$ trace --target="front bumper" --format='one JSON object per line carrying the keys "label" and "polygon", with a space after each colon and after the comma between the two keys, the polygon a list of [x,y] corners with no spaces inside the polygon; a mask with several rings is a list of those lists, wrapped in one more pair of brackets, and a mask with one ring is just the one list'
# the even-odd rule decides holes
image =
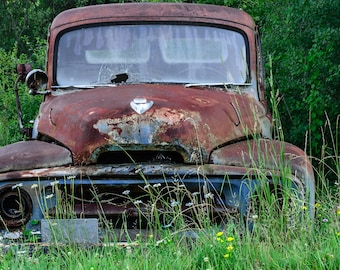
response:
{"label": "front bumper", "polygon": [[[4,227],[15,229],[24,225],[31,230],[39,230],[39,222],[45,218],[103,218],[115,227],[120,226],[123,220],[128,221],[127,226],[133,228],[140,226],[148,226],[148,220],[155,218],[155,208],[166,214],[160,220],[162,227],[170,226],[173,221],[169,216],[171,209],[180,207],[188,216],[196,213],[197,207],[210,208],[209,216],[218,222],[235,215],[246,218],[250,205],[250,199],[262,182],[274,185],[284,183],[296,191],[304,205],[305,193],[304,186],[301,181],[292,174],[288,179],[283,179],[279,172],[271,170],[263,170],[232,166],[206,164],[202,165],[166,164],[118,164],[116,165],[97,165],[78,167],[57,167],[4,173],[0,174],[0,208]],[[142,216],[145,221],[138,221]]]}

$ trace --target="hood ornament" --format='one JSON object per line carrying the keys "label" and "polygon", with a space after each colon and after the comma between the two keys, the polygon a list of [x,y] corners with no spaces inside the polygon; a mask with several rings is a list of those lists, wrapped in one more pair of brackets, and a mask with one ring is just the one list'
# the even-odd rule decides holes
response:
{"label": "hood ornament", "polygon": [[133,101],[130,102],[130,105],[133,110],[139,114],[142,114],[150,109],[153,105],[154,104],[153,101],[147,101],[147,99],[145,98],[134,98]]}

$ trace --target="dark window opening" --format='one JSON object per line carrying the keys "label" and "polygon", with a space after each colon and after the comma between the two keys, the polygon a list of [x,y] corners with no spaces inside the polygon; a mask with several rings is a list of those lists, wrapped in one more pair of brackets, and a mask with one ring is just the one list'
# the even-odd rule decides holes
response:
{"label": "dark window opening", "polygon": [[97,160],[97,164],[110,164],[133,163],[142,163],[140,162],[147,163],[184,163],[183,157],[179,153],[170,151],[125,151],[127,152],[121,151],[113,151],[111,152],[105,152],[100,155]]}

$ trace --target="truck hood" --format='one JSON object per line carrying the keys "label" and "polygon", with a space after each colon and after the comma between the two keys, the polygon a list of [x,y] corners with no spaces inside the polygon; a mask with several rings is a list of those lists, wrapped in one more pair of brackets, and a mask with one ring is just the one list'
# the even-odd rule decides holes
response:
{"label": "truck hood", "polygon": [[96,163],[99,155],[106,151],[151,150],[165,150],[178,152],[186,163],[208,161],[211,151],[236,140],[242,139],[252,134],[263,133],[269,124],[265,109],[253,96],[220,89],[197,87],[186,88],[182,85],[167,85],[143,84],[141,85],[123,85],[115,87],[101,87],[79,91],[65,91],[47,96],[40,109],[38,125],[38,132],[54,139],[59,143],[70,149],[73,155],[73,159],[76,164]]}

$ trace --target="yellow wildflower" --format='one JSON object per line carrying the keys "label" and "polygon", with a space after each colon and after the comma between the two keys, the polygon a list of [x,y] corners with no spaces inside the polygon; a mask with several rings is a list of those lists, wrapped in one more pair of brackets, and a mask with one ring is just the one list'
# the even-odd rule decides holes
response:
{"label": "yellow wildflower", "polygon": [[316,203],[315,206],[315,208],[320,208],[321,206],[321,204],[320,203]]}
{"label": "yellow wildflower", "polygon": [[217,237],[216,240],[221,243],[225,242],[224,241],[221,237]]}
{"label": "yellow wildflower", "polygon": [[234,237],[230,236],[228,238],[227,236],[227,241],[230,242],[234,241]]}
{"label": "yellow wildflower", "polygon": [[340,209],[337,210],[337,215],[340,215]]}
{"label": "yellow wildflower", "polygon": [[216,234],[217,237],[220,237],[225,233],[221,231]]}
{"label": "yellow wildflower", "polygon": [[230,255],[231,254],[228,253],[224,254],[224,258],[226,258],[226,259],[230,257]]}
{"label": "yellow wildflower", "polygon": [[227,248],[228,252],[230,252],[234,249],[233,245],[229,245]]}
{"label": "yellow wildflower", "polygon": [[303,207],[302,205],[302,210],[306,211],[307,209],[308,208],[304,205]]}

